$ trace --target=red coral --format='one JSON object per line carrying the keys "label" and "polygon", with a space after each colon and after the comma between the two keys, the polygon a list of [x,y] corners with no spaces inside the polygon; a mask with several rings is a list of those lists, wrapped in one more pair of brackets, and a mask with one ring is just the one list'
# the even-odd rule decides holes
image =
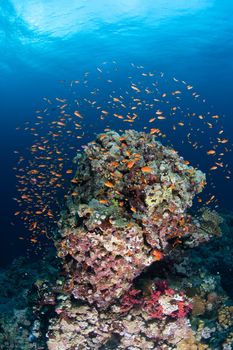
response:
{"label": "red coral", "polygon": [[170,313],[170,316],[176,319],[179,318],[184,318],[189,312],[192,308],[192,304],[190,303],[188,304],[184,301],[179,301],[178,304],[178,309],[177,311],[172,313],[171,315]]}
{"label": "red coral", "polygon": [[139,295],[141,292],[140,290],[132,289],[128,291],[128,293],[123,296],[122,301],[121,312],[125,313],[126,312],[130,311],[135,305],[142,305],[143,301],[143,299],[138,299]]}
{"label": "red coral", "polygon": [[[121,312],[129,312],[134,306],[141,307],[142,311],[145,311],[149,317],[157,319],[162,319],[166,317],[171,317],[176,319],[185,317],[191,309],[192,307],[184,292],[180,291],[179,292],[169,288],[167,281],[161,280],[157,280],[154,284],[154,289],[155,289],[149,297],[144,297],[141,290],[132,289],[127,292],[122,299]],[[168,297],[168,304],[174,305],[175,303],[177,306],[177,310],[170,313],[169,314],[167,310],[165,311],[160,303],[160,298],[164,296]],[[178,295],[180,300],[175,299],[173,295]]]}
{"label": "red coral", "polygon": [[149,314],[149,315],[151,318],[160,319],[160,320],[163,319],[163,309],[161,305],[158,305],[154,311],[150,313]]}

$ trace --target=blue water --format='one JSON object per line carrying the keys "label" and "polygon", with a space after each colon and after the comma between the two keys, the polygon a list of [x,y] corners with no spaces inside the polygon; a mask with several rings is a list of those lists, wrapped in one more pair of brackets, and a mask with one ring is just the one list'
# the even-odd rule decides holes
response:
{"label": "blue water", "polygon": [[[229,139],[233,131],[232,110],[233,72],[233,23],[231,14],[233,14],[233,2],[229,0],[180,0],[174,1],[130,0],[126,1],[100,0],[68,0],[1,0],[0,9],[0,50],[1,127],[0,132],[1,172],[1,259],[4,264],[16,256],[24,253],[27,248],[24,242],[19,242],[18,236],[28,234],[22,224],[11,225],[16,206],[12,199],[16,194],[15,187],[16,183],[13,168],[16,162],[13,150],[26,148],[30,143],[29,137],[23,136],[15,131],[16,127],[33,118],[36,109],[40,108],[42,97],[57,97],[62,90],[58,80],[77,80],[80,75],[105,61],[117,61],[126,75],[130,62],[145,66],[148,71],[155,69],[180,78],[193,85],[207,99],[209,106],[213,105],[215,112],[225,116],[223,123]],[[218,184],[222,208],[232,208],[232,181]]]}

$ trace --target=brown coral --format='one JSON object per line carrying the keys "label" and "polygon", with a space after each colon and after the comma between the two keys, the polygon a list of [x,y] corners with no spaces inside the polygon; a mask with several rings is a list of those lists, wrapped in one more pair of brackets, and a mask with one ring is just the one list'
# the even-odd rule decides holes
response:
{"label": "brown coral", "polygon": [[205,313],[206,302],[201,297],[197,296],[196,295],[193,299],[192,313],[194,317],[195,316],[201,315]]}

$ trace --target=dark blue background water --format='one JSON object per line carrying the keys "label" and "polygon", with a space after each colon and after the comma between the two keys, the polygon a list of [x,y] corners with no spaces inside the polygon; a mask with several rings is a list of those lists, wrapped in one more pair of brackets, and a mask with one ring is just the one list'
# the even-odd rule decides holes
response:
{"label": "dark blue background water", "polygon": [[[23,243],[18,241],[18,235],[27,234],[21,224],[11,225],[15,208],[12,199],[15,195],[15,178],[12,168],[15,164],[14,149],[27,147],[29,141],[27,137],[23,137],[15,131],[15,127],[33,118],[35,109],[39,108],[43,96],[58,96],[60,87],[58,80],[63,79],[78,79],[79,75],[91,67],[100,65],[104,61],[116,60],[126,71],[129,62],[145,66],[148,70],[156,69],[178,77],[193,85],[214,107],[214,112],[226,115],[224,126],[230,136],[233,131],[232,108],[233,74],[233,2],[229,0],[179,0],[175,1],[157,0],[130,0],[126,1],[100,0],[11,0],[0,0],[0,62],[1,120],[0,137],[1,171],[1,258],[3,263],[9,262],[13,257],[24,253],[25,247]],[[232,182],[224,183],[218,182],[223,207],[232,208]]]}

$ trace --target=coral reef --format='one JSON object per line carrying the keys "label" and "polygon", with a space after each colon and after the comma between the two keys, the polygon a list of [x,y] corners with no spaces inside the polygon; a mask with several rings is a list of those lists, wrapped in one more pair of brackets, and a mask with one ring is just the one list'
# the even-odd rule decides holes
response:
{"label": "coral reef", "polygon": [[190,245],[196,245],[208,239],[214,233],[203,230],[201,223],[207,220],[203,218],[194,220],[186,211],[191,205],[195,194],[200,192],[205,184],[205,175],[200,171],[190,166],[178,155],[176,151],[157,142],[154,135],[130,130],[121,135],[113,131],[98,135],[96,140],[83,147],[85,152],[77,154],[78,168],[73,181],[73,189],[67,201],[67,210],[63,212],[60,222],[60,239],[55,238],[58,254],[64,261],[64,266],[66,273],[70,278],[67,287],[77,299],[82,299],[103,308],[109,306],[131,287],[133,281],[146,267],[168,255],[173,248],[184,241],[191,241]]}
{"label": "coral reef", "polygon": [[[5,305],[5,311],[0,320],[0,338],[1,350],[42,350],[121,349],[128,350],[133,349],[198,350],[230,350],[232,346],[232,337],[233,331],[229,316],[232,309],[232,304],[220,286],[220,280],[203,270],[199,271],[193,269],[191,259],[187,265],[191,266],[192,274],[188,270],[188,275],[178,278],[177,274],[166,275],[166,281],[151,276],[151,283],[147,282],[142,289],[137,288],[137,292],[130,293],[134,305],[127,311],[122,309],[127,292],[118,305],[114,304],[107,310],[101,310],[86,303],[81,303],[76,300],[68,293],[58,292],[63,276],[58,274],[51,258],[33,265],[26,261],[16,261],[7,271],[8,278],[0,279],[6,290],[11,290],[13,280],[9,279],[19,273],[28,277],[15,289],[15,297],[11,298],[12,307],[16,311],[9,313],[10,305]],[[183,290],[182,298],[188,305],[192,299],[192,310],[182,317],[170,317],[166,306],[162,319],[150,316],[146,309],[142,309],[142,300],[151,300],[154,293],[160,291],[161,304],[170,306],[170,302],[164,304],[164,296],[175,293],[182,294],[179,290]],[[200,315],[193,314],[195,300],[198,296],[204,306]],[[172,307],[179,306],[176,300]],[[135,299],[139,299],[139,303],[135,303]],[[173,299],[168,295],[168,301]],[[141,277],[145,281],[145,275]],[[19,302],[16,302],[16,295]]]}
{"label": "coral reef", "polygon": [[[43,261],[38,268],[42,272],[30,275],[31,280],[21,287],[22,292],[13,299],[18,301],[18,307],[11,305],[11,316],[5,311],[0,320],[0,340],[3,345],[1,349],[34,350],[146,350],[232,350],[233,331],[232,314],[232,302],[221,286],[221,276],[214,269],[216,252],[230,267],[232,254],[225,243],[230,242],[233,224],[230,214],[223,220],[216,211],[203,207],[191,215],[188,211],[196,194],[200,192],[205,184],[205,174],[190,166],[172,149],[164,146],[152,135],[131,130],[121,135],[114,132],[99,135],[96,140],[85,146],[83,153],[76,154],[77,171],[72,181],[72,187],[61,215],[57,231],[54,235],[54,242],[57,250],[53,257],[56,264],[48,259]],[[20,272],[22,267],[16,265],[12,270],[12,276]],[[2,284],[12,285],[12,278],[2,280]],[[61,259],[59,267],[56,255]],[[224,228],[222,236],[220,225]]]}
{"label": "coral reef", "polygon": [[52,320],[50,325],[48,334],[49,338],[48,343],[48,349],[51,350],[90,349],[159,349],[161,344],[168,345],[161,347],[164,349],[172,349],[179,340],[184,339],[188,339],[192,333],[189,321],[185,318],[180,318],[170,321],[165,317],[158,322],[151,322],[150,317],[139,309],[133,309],[128,313],[127,317],[119,315],[113,307],[108,311],[101,311],[92,306],[73,306],[71,302],[68,298],[60,303],[57,310],[59,317]]}
{"label": "coral reef", "polygon": [[[211,276],[212,284],[205,282],[209,280],[208,273],[202,270],[201,274],[197,271],[193,271],[191,276],[177,278],[177,275],[166,275],[172,287],[168,286],[167,281],[152,278],[149,290],[145,286],[141,289],[131,289],[122,297],[120,302],[113,305],[106,310],[101,310],[95,306],[79,302],[67,294],[59,294],[55,308],[56,316],[52,317],[48,328],[48,349],[52,350],[113,349],[127,350],[132,349],[142,350],[146,349],[185,350],[216,350],[231,349],[232,342],[232,324],[230,324],[230,315],[232,307],[226,305],[230,302],[219,284],[219,280]],[[201,314],[194,312],[194,304],[202,301]],[[183,292],[177,291],[177,287],[182,288]],[[211,292],[214,285],[216,292]]]}

